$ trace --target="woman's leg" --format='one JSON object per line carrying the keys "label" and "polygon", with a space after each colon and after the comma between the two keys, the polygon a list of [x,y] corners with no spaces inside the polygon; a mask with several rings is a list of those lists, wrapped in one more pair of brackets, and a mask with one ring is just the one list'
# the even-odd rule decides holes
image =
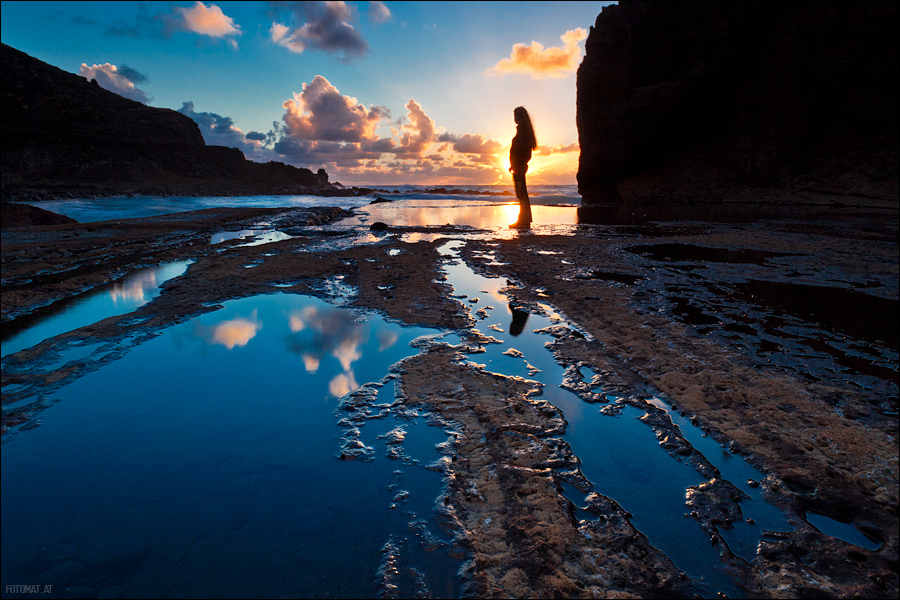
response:
{"label": "woman's leg", "polygon": [[516,195],[519,201],[520,206],[519,217],[514,225],[526,226],[530,225],[532,218],[531,208],[524,174],[513,174]]}

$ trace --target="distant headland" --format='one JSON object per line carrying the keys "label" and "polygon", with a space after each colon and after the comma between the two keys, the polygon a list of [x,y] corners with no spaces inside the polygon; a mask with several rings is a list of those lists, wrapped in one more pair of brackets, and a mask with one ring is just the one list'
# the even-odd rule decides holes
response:
{"label": "distant headland", "polygon": [[323,168],[316,172],[278,162],[258,163],[247,160],[239,149],[206,145],[197,124],[185,115],[169,109],[151,107],[112,93],[80,76],[63,71],[4,44],[0,56],[2,68],[2,171],[0,187],[3,202],[117,195],[189,196],[283,194],[346,195],[353,192],[331,182]]}

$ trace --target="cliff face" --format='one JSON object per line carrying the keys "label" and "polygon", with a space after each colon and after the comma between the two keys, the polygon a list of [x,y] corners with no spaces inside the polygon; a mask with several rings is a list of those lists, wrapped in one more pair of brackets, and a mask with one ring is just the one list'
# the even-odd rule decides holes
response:
{"label": "cliff face", "polygon": [[898,44],[898,8],[894,2],[831,3],[819,2],[623,2],[603,9],[586,42],[586,53],[577,75],[577,123],[581,148],[578,183],[585,204],[780,197],[797,200],[824,194],[880,200],[895,206],[898,202]]}
{"label": "cliff face", "polygon": [[150,107],[114,94],[79,76],[65,72],[2,44],[2,78],[0,106],[2,110],[2,171],[0,181],[3,200],[82,195],[103,195],[119,193],[185,195],[224,195],[278,193],[326,193],[334,189],[323,169],[317,174],[280,163],[256,163],[248,161],[238,149],[205,145],[197,123],[176,111]]}

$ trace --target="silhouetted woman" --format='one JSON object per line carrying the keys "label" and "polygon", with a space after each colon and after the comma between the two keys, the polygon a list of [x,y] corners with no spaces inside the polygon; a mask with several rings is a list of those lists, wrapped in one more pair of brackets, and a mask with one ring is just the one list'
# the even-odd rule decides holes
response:
{"label": "silhouetted woman", "polygon": [[514,111],[514,119],[517,126],[517,132],[512,141],[510,152],[510,166],[509,170],[512,174],[515,187],[515,192],[520,204],[520,209],[517,221],[509,226],[513,228],[525,228],[530,227],[532,216],[529,197],[527,191],[525,176],[533,150],[537,148],[536,139],[529,115],[524,107],[517,107]]}

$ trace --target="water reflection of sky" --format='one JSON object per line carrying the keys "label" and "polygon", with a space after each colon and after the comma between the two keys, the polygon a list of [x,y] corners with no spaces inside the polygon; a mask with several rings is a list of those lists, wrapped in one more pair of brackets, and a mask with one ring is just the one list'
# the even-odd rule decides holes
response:
{"label": "water reflection of sky", "polygon": [[[338,394],[365,383],[381,381],[394,363],[416,352],[409,342],[433,331],[385,322],[379,316],[335,307],[315,298],[286,293],[230,301],[220,310],[170,328],[106,366],[84,376],[57,392],[60,401],[42,413],[42,425],[5,441],[2,457],[2,542],[4,581],[41,549],[66,542],[83,549],[108,536],[141,535],[150,546],[150,557],[131,583],[130,595],[148,595],[159,583],[157,567],[164,563],[166,581],[175,582],[171,595],[187,597],[240,595],[313,597],[328,593],[343,597],[377,597],[376,573],[386,541],[394,538],[405,554],[404,563],[419,569],[437,596],[457,596],[452,575],[460,566],[444,553],[418,551],[409,524],[420,521],[437,536],[442,532],[428,520],[441,486],[441,474],[405,460],[388,460],[386,441],[377,437],[400,426],[421,443],[421,457],[406,443],[403,452],[428,463],[438,458],[433,446],[447,438],[439,429],[390,415],[361,428],[360,441],[375,450],[373,462],[337,460],[344,427],[339,426]],[[392,402],[392,382],[379,392],[379,402]],[[402,593],[411,597],[415,590],[411,583]]]}
{"label": "water reflection of sky", "polygon": [[51,337],[100,321],[109,317],[129,313],[155,298],[159,293],[160,286],[166,281],[184,273],[192,261],[182,261],[163,265],[141,269],[124,277],[110,285],[87,293],[72,300],[64,301],[40,310],[44,315],[38,323],[2,341],[2,357],[33,346]]}
{"label": "water reflection of sky", "polygon": [[[518,219],[519,206],[517,202],[505,203],[473,203],[462,204],[450,202],[436,202],[432,200],[400,200],[392,202],[371,205],[358,208],[356,216],[341,221],[339,225],[363,225],[375,222],[383,222],[391,226],[413,226],[462,225],[480,228],[505,227]],[[573,206],[554,206],[532,205],[533,225],[577,225],[577,208]]]}

